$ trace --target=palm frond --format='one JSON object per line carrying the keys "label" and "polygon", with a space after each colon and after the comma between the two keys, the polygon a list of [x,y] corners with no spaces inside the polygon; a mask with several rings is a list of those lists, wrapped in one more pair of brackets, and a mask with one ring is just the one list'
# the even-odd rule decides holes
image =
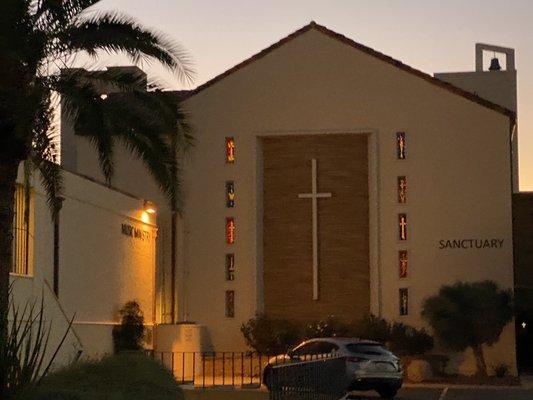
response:
{"label": "palm frond", "polygon": [[66,26],[73,18],[77,16],[88,8],[100,2],[102,0],[37,0],[32,6],[32,15],[36,25],[49,30],[53,29],[59,25]]}
{"label": "palm frond", "polygon": [[89,77],[94,76],[98,79],[102,79],[108,83],[113,82],[113,70],[111,75],[101,74],[80,75],[77,71],[65,71],[61,78],[57,80],[55,88],[63,95],[63,108],[72,120],[76,134],[86,137],[96,148],[104,175],[110,181],[113,171],[113,148],[118,139],[127,149],[139,157],[143,161],[163,192],[168,196],[173,205],[180,196],[175,188],[180,183],[173,176],[179,172],[173,163],[177,155],[177,149],[186,149],[192,143],[191,128],[187,122],[187,113],[179,107],[175,95],[171,92],[156,91],[148,92],[139,89],[130,78],[125,78],[118,84],[129,87],[127,92],[111,93],[104,99],[100,96],[95,84]]}
{"label": "palm frond", "polygon": [[72,52],[79,51],[84,51],[92,56],[96,56],[99,49],[108,53],[126,53],[134,63],[157,61],[172,71],[177,72],[179,78],[191,83],[193,75],[192,60],[189,54],[177,43],[164,34],[155,32],[142,27],[133,19],[125,15],[115,12],[105,12],[96,14],[86,19],[80,18],[54,35],[59,47]]}
{"label": "palm frond", "polygon": [[53,110],[50,97],[45,97],[36,116],[35,122],[33,128],[33,141],[31,151],[25,165],[27,166],[26,171],[30,172],[35,169],[39,170],[40,179],[47,196],[47,201],[53,218],[55,218],[61,206],[60,196],[63,190],[63,184],[60,166],[56,163],[57,149],[57,136],[51,126],[53,117]]}
{"label": "palm frond", "polygon": [[[106,106],[112,131],[127,149],[139,157],[145,164],[150,172],[154,177],[160,188],[167,196],[172,197],[173,189],[173,182],[171,174],[172,150],[170,144],[171,138],[174,134],[176,121],[172,116],[175,115],[174,107],[159,96],[152,94],[148,96],[144,93],[132,93],[126,95],[122,94],[109,96]],[[115,118],[120,115],[128,117]]]}
{"label": "palm frond", "polygon": [[53,220],[58,214],[61,207],[63,188],[63,179],[60,165],[50,161],[41,159],[32,161],[37,164],[37,167],[40,173],[39,174],[42,185],[47,195],[47,202],[52,215]]}

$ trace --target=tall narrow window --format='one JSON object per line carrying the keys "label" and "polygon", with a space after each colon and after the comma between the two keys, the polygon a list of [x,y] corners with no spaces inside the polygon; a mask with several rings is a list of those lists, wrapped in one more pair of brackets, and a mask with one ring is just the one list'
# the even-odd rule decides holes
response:
{"label": "tall narrow window", "polygon": [[225,149],[226,163],[234,163],[235,161],[235,141],[233,137],[226,137],[225,140]]}
{"label": "tall narrow window", "polygon": [[408,274],[408,254],[407,250],[402,250],[398,252],[399,262],[399,277],[402,278],[406,278]]}
{"label": "tall narrow window", "polygon": [[226,280],[229,281],[234,281],[235,277],[235,255],[232,253],[228,254],[226,254]]}
{"label": "tall narrow window", "polygon": [[233,208],[235,205],[235,186],[234,181],[227,181],[226,184],[226,207],[229,208]]}
{"label": "tall narrow window", "polygon": [[409,315],[408,314],[408,307],[409,303],[408,294],[408,289],[406,288],[402,288],[400,289],[399,290],[399,312],[401,316]]}
{"label": "tall narrow window", "polygon": [[397,180],[397,181],[398,203],[405,204],[407,200],[407,180],[405,176],[399,176]]}
{"label": "tall narrow window", "polygon": [[227,218],[226,219],[226,240],[227,244],[234,244],[235,240],[236,228],[235,221],[233,217],[229,217]]}
{"label": "tall narrow window", "polygon": [[396,133],[397,151],[397,158],[401,160],[405,159],[406,157],[406,137],[405,132],[398,132]]}
{"label": "tall narrow window", "polygon": [[33,250],[33,236],[32,232],[33,228],[33,195],[31,190],[21,185],[17,185],[15,192],[15,199],[12,248],[13,260],[11,273],[22,275],[30,275],[32,272]]}
{"label": "tall narrow window", "polygon": [[405,214],[400,214],[399,213],[398,218],[399,239],[399,240],[403,241],[407,240],[407,215]]}
{"label": "tall narrow window", "polygon": [[225,292],[225,316],[229,318],[233,318],[235,315],[235,295],[233,290],[229,290]]}

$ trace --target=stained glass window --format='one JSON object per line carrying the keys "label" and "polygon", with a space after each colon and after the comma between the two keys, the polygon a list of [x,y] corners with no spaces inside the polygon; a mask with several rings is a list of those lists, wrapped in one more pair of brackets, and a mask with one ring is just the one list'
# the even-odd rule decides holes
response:
{"label": "stained glass window", "polygon": [[401,250],[398,252],[399,260],[399,277],[402,278],[406,278],[408,273],[408,254],[407,250]]}
{"label": "stained glass window", "polygon": [[398,132],[396,133],[397,151],[397,158],[400,159],[405,159],[406,157],[406,137],[405,132]]}
{"label": "stained glass window", "polygon": [[399,311],[401,316],[409,315],[408,314],[408,301],[409,303],[408,296],[408,289],[406,288],[402,288],[400,289],[399,290]]}
{"label": "stained glass window", "polygon": [[234,163],[235,161],[235,141],[233,137],[226,137],[225,141],[225,145],[226,163]]}
{"label": "stained glass window", "polygon": [[229,244],[233,244],[235,241],[235,234],[236,228],[235,221],[233,217],[230,217],[226,218],[226,242]]}
{"label": "stained glass window", "polygon": [[403,241],[407,240],[407,215],[405,214],[399,214],[398,217],[399,238],[399,240]]}
{"label": "stained glass window", "polygon": [[229,318],[233,318],[235,315],[235,295],[233,290],[229,290],[225,292],[225,316]]}
{"label": "stained glass window", "polygon": [[226,280],[229,281],[233,281],[235,278],[234,273],[235,275],[235,256],[232,252],[231,254],[226,254]]}
{"label": "stained glass window", "polygon": [[398,179],[397,185],[398,185],[397,189],[398,193],[398,202],[404,204],[402,203],[406,203],[407,199],[407,180],[405,176],[399,176]]}
{"label": "stained glass window", "polygon": [[226,184],[226,207],[229,208],[233,208],[235,205],[235,188],[234,181],[227,181]]}

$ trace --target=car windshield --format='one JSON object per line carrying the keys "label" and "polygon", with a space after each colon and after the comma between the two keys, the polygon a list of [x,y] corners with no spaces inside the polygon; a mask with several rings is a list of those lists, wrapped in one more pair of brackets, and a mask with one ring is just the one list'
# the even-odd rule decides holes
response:
{"label": "car windshield", "polygon": [[392,353],[382,345],[380,344],[355,343],[351,343],[346,345],[347,350],[352,353],[362,354],[367,355],[373,355],[377,356],[386,355],[391,355]]}

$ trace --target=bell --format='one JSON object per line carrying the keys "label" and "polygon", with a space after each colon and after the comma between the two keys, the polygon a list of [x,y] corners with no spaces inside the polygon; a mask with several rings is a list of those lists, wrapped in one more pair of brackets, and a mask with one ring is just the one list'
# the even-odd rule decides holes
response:
{"label": "bell", "polygon": [[501,67],[499,63],[499,59],[496,57],[495,57],[491,59],[490,68],[489,66],[489,71],[500,71],[501,69]]}

